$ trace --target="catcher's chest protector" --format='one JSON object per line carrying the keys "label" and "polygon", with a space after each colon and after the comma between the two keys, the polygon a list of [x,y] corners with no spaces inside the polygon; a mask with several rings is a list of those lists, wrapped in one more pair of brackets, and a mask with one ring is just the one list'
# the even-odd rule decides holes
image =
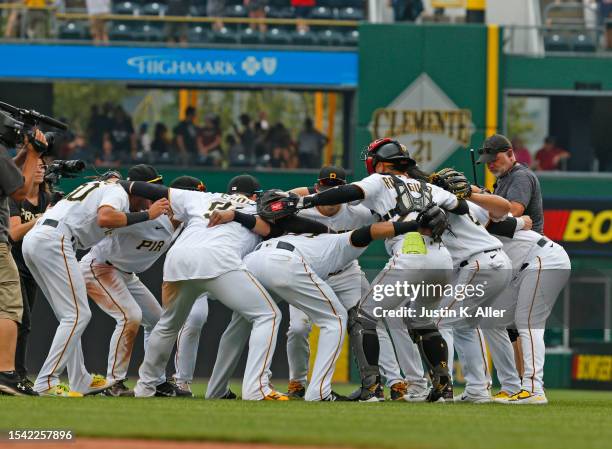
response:
{"label": "catcher's chest protector", "polygon": [[396,176],[390,173],[397,194],[397,204],[393,215],[397,215],[404,217],[413,212],[419,213],[425,210],[433,203],[433,199],[430,187],[424,181],[419,181],[419,186],[412,184],[408,185]]}

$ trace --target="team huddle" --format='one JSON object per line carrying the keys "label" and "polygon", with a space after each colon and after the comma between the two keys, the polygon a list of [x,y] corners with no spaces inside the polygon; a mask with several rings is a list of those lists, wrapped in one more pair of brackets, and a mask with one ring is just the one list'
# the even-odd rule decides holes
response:
{"label": "team huddle", "polygon": [[[37,394],[70,397],[103,393],[110,396],[165,397],[190,396],[201,331],[208,317],[208,300],[218,300],[234,313],[221,339],[206,399],[237,399],[229,386],[245,346],[248,352],[241,393],[242,400],[385,401],[384,387],[389,388],[391,399],[412,402],[496,402],[506,404],[547,404],[543,381],[545,322],[570,273],[570,260],[562,247],[543,236],[540,221],[517,212],[510,200],[471,185],[462,173],[447,168],[431,175],[421,171],[402,144],[389,138],[372,142],[363,155],[369,176],[350,184],[342,167],[322,167],[315,187],[262,191],[256,178],[246,174],[231,179],[225,193],[208,193],[201,180],[183,175],[167,186],[153,166],[132,166],[125,181],[113,171],[76,189],[43,214],[23,239],[23,259],[50,304],[59,323],[47,357],[32,387]],[[117,322],[110,341],[106,377],[91,374],[86,369],[80,339],[91,317],[88,297]],[[271,385],[271,366],[282,316],[278,303],[289,303],[287,354],[290,380],[286,394]],[[362,386],[347,397],[332,390],[332,377],[346,337],[358,366]],[[370,284],[357,260],[374,240],[383,240],[390,260]],[[165,254],[161,304],[137,277]],[[133,346],[141,325],[144,329],[145,353],[133,391],[125,384]],[[500,136],[493,136],[484,143],[482,161],[494,165],[495,155],[510,148]],[[460,396],[453,393],[453,357],[456,349],[466,385]],[[313,323],[320,329],[315,359],[309,381],[310,334]],[[493,396],[487,344],[502,387]],[[166,366],[176,345],[174,377],[166,379]],[[408,295],[402,285],[423,286]],[[90,250],[79,262],[75,251]],[[59,380],[67,369],[69,387]]]}

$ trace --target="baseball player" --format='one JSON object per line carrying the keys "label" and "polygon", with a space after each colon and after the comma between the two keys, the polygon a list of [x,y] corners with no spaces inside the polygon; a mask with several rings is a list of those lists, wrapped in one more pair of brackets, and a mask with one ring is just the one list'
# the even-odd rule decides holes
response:
{"label": "baseball player", "polygon": [[[145,342],[146,346],[149,335],[161,315],[161,307],[155,297],[136,275],[149,269],[169,248],[179,223],[170,219],[166,214],[156,219],[119,229],[106,237],[92,248],[80,261],[81,270],[85,281],[89,297],[105,312],[117,321],[110,343],[106,378],[115,384],[105,393],[111,396],[129,396],[134,394],[125,384],[134,342],[141,324],[144,328]],[[153,167],[146,165],[137,165],[128,170],[128,180],[142,180],[146,182],[162,184],[162,177]],[[180,177],[171,184],[173,188],[198,191],[204,185],[199,179],[188,177]],[[142,205],[143,199],[131,200],[131,209],[148,206],[149,199]],[[171,386],[163,384],[158,388],[160,396],[165,390],[172,390]]]}
{"label": "baseball player", "polygon": [[214,210],[235,208],[246,212],[242,215],[248,221],[256,211],[254,199],[260,185],[250,175],[241,175],[229,181],[228,194],[184,191],[140,182],[121,182],[128,192],[151,199],[169,198],[174,218],[183,222],[185,228],[167,254],[164,266],[164,283],[162,289],[163,310],[161,318],[150,335],[135,391],[137,397],[153,396],[181,327],[185,322],[194,302],[202,293],[207,292],[252,324],[249,343],[249,353],[243,384],[243,398],[249,400],[287,400],[286,396],[275,391],[270,387],[267,374],[280,323],[280,311],[263,286],[258,282],[245,265],[242,258],[258,244],[259,238],[237,223],[222,227],[208,227],[210,218]]}
{"label": "baseball player", "polygon": [[[414,221],[391,223],[378,223],[360,228],[354,231],[338,234],[290,234],[270,239],[259,244],[253,252],[245,257],[245,263],[277,301],[284,300],[304,312],[313,323],[320,327],[319,341],[311,381],[306,390],[304,398],[308,401],[335,401],[348,399],[333,392],[331,388],[331,380],[345,335],[345,328],[348,315],[344,307],[326,280],[337,271],[358,258],[373,240],[394,237],[410,231],[415,232],[419,229],[419,223]],[[243,221],[239,211],[216,211],[212,221],[216,224],[225,223],[231,220]],[[249,324],[238,317],[233,317],[233,321],[230,325],[248,328]],[[227,389],[228,375],[224,380]],[[245,344],[242,340],[240,347]],[[234,347],[238,346],[234,340]]]}
{"label": "baseball player", "polygon": [[[400,143],[391,139],[380,139],[371,143],[363,154],[370,175],[362,180],[302,198],[297,207],[302,208],[360,201],[362,205],[375,211],[385,220],[402,221],[416,216],[438,206],[454,215],[467,213],[468,208],[466,202],[437,187],[415,179],[407,173],[416,170],[416,163]],[[351,341],[360,369],[362,384],[359,401],[377,401],[376,390],[380,388],[380,374],[378,365],[379,345],[376,329],[380,317],[373,314],[379,303],[374,295],[395,283],[425,284],[440,285],[448,281],[452,264],[450,255],[443,244],[428,236],[411,233],[385,241],[387,250],[391,257],[384,269],[373,282],[369,292],[349,314],[349,331],[352,337]],[[447,363],[447,345],[431,320],[422,313],[406,319],[428,365],[433,385],[428,400],[436,401],[441,398],[450,380]],[[435,308],[441,296],[432,288],[430,293],[409,297],[393,290],[379,304],[386,309],[394,309],[400,306],[416,310],[421,308],[430,309]]]}
{"label": "baseball player", "polygon": [[[404,327],[400,325],[385,326],[382,321],[377,329],[380,345],[379,365],[389,387],[392,401],[410,397],[414,400],[421,397],[424,401],[428,393],[427,383],[423,376],[423,367],[413,363],[415,347]],[[310,350],[308,338],[312,327],[312,322],[304,312],[290,304],[290,323],[287,335],[287,352],[290,377],[288,396],[295,398],[304,398]],[[372,224],[380,219],[376,213],[361,205],[342,205],[321,206],[301,211],[299,216],[304,216],[324,224],[336,232],[343,232]],[[353,308],[370,287],[359,265],[355,259],[350,265],[331,276],[326,281],[336,294],[347,311]],[[306,189],[302,188],[293,190],[299,194],[313,194],[340,185],[346,184],[346,174],[343,168],[328,166],[321,169],[318,180],[313,188]],[[405,362],[404,367],[405,375],[401,374],[397,358],[402,358]],[[406,381],[405,376],[410,377],[410,387]]]}
{"label": "baseball player", "polygon": [[[111,386],[112,382],[102,379],[94,379],[88,372],[83,372],[76,364],[82,356],[80,338],[91,316],[87,298],[86,286],[76,258],[76,249],[88,249],[103,239],[109,230],[132,225],[157,218],[166,212],[169,205],[167,200],[157,201],[147,212],[129,212],[129,196],[123,188],[110,180],[89,182],[78,187],[52,208],[46,211],[31,231],[23,238],[23,254],[26,263],[50,304],[59,323],[48,355],[34,384],[34,389],[41,394],[66,397],[97,393]],[[60,384],[59,376],[68,365],[70,388]]]}
{"label": "baseball player", "polygon": [[[571,271],[570,258],[562,247],[530,229],[531,221],[528,216],[515,218],[510,217],[500,223],[490,223],[487,228],[496,234],[504,246],[504,250],[512,261],[512,280],[509,288],[503,292],[498,303],[507,309],[507,315],[498,321],[499,327],[483,328],[483,332],[490,345],[490,340],[503,338],[506,326],[515,325],[521,338],[524,372],[518,387],[507,387],[502,380],[502,389],[495,398],[496,402],[507,404],[544,404],[548,403],[543,387],[543,371],[545,355],[544,333],[545,323],[559,294],[567,282]],[[502,370],[508,364],[498,361],[499,355],[496,351],[492,351],[492,358],[501,380],[510,376]],[[471,206],[474,216],[483,222],[489,221],[488,211],[480,207]],[[512,374],[518,378],[516,369]],[[511,350],[507,348],[506,353]]]}

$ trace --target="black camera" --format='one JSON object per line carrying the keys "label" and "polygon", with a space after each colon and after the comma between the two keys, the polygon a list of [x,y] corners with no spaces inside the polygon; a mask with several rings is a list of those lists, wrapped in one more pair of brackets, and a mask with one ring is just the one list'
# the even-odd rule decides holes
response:
{"label": "black camera", "polygon": [[47,143],[46,147],[35,139],[35,132],[40,123],[62,130],[67,130],[68,126],[62,122],[33,110],[29,110],[18,108],[0,101],[0,142],[11,148],[15,148],[24,143],[24,138],[27,136],[29,140],[37,151],[41,153],[52,153],[57,134],[53,132],[46,132],[45,136]]}
{"label": "black camera", "polygon": [[80,160],[54,160],[48,167],[44,176],[44,180],[49,187],[51,194],[51,204],[54,205],[63,198],[64,194],[63,192],[56,189],[57,185],[62,178],[74,178],[85,169],[86,165],[84,161]]}

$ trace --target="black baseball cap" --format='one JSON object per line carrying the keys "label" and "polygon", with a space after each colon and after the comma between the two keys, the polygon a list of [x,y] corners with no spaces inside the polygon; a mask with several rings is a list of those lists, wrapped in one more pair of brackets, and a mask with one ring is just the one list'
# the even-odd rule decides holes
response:
{"label": "black baseball cap", "polygon": [[231,179],[228,185],[227,189],[227,193],[232,194],[237,193],[241,193],[247,196],[251,196],[257,192],[261,191],[261,187],[257,179],[252,176],[247,174],[243,174],[235,177]]}
{"label": "black baseball cap", "polygon": [[163,184],[163,176],[159,174],[157,170],[153,166],[145,164],[138,164],[131,167],[128,171],[127,181],[141,181],[150,183]]}
{"label": "black baseball cap", "polygon": [[478,164],[493,162],[496,158],[498,153],[507,151],[512,149],[512,145],[509,139],[503,135],[499,134],[494,134],[486,139],[483,143],[482,148],[479,149],[478,152],[480,156],[476,163],[480,163]]}
{"label": "black baseball cap", "polygon": [[180,176],[172,181],[169,187],[177,189],[186,190],[206,192],[206,187],[204,182],[197,178],[189,176]]}
{"label": "black baseball cap", "polygon": [[333,166],[324,166],[320,171],[318,181],[319,190],[323,190],[340,185],[346,184],[346,174],[345,170],[341,167]]}

